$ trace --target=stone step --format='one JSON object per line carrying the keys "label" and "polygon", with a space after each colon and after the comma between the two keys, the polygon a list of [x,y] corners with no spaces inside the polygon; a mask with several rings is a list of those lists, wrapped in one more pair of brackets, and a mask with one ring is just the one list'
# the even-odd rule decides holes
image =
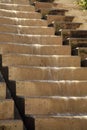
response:
{"label": "stone step", "polygon": [[68,16],[56,15],[48,15],[47,18],[48,25],[55,21],[66,22],[72,22],[74,18],[74,16]]}
{"label": "stone step", "polygon": [[22,18],[35,19],[40,19],[41,18],[41,14],[36,12],[20,11],[10,10],[0,9],[0,16],[3,16],[17,18]]}
{"label": "stone step", "polygon": [[0,3],[4,3],[8,4],[6,3],[11,4],[21,4],[25,5],[29,4],[29,1],[27,0],[19,0],[21,1],[15,0],[1,0]]}
{"label": "stone step", "polygon": [[5,130],[3,129],[8,130],[23,130],[23,124],[21,120],[0,120],[0,130]]}
{"label": "stone step", "polygon": [[53,96],[50,96],[46,97],[17,97],[18,103],[21,109],[22,109],[23,105],[25,109],[24,112],[25,115],[40,115],[40,114],[42,115],[46,114],[44,115],[49,114],[57,114],[59,113],[64,114],[68,113],[73,114],[86,114],[87,112],[87,97],[69,97]]}
{"label": "stone step", "polygon": [[2,17],[1,15],[0,20],[0,24],[4,24],[9,25],[10,24],[11,25],[15,25],[28,26],[47,26],[47,22],[45,20],[37,19],[32,19],[18,18],[20,19],[8,17]]}
{"label": "stone step", "polygon": [[20,43],[27,44],[34,44],[49,45],[54,45],[52,44],[57,45],[62,45],[62,40],[61,36],[47,35],[34,35],[20,34],[5,33],[0,33],[0,41],[1,43],[4,42],[8,43],[6,42],[15,43],[22,44]]}
{"label": "stone step", "polygon": [[16,95],[19,96],[26,96],[24,97],[28,96],[33,97],[39,96],[37,97],[42,96],[78,96],[76,97],[81,96],[79,97],[83,96],[86,96],[87,94],[87,81],[49,81],[51,82],[43,81],[17,81],[16,84]]}
{"label": "stone step", "polygon": [[54,35],[55,33],[55,31],[53,27],[49,27],[51,28],[48,27],[43,26],[45,27],[41,26],[43,27],[38,26],[34,27],[35,26],[25,26],[17,25],[19,26],[15,25],[17,26],[13,25],[9,25],[3,24],[5,25],[1,24],[0,27],[0,32],[3,32],[1,33],[6,32],[4,33],[8,32],[6,33],[12,33],[25,34],[38,35]]}
{"label": "stone step", "polygon": [[13,25],[18,25],[18,21],[20,21],[16,18],[7,17],[3,16],[0,16],[0,24],[3,24],[10,25],[8,24]]}
{"label": "stone step", "polygon": [[55,21],[54,24],[54,26],[57,34],[60,30],[65,29],[78,29],[82,23],[70,22],[59,22]]}
{"label": "stone step", "polygon": [[47,2],[37,2],[39,1],[35,2],[35,10],[38,10],[44,8],[52,8],[53,7],[53,3]]}
{"label": "stone step", "polygon": [[80,57],[76,56],[78,57],[74,56],[61,56],[55,55],[51,56],[47,55],[49,56],[43,55],[44,56],[40,55],[29,55],[23,54],[25,55],[21,54],[4,54],[6,55],[2,55],[2,66],[9,66],[16,65],[20,66],[18,65],[27,66],[42,66],[42,67],[46,66],[49,67],[47,66],[54,67],[79,67],[80,65]]}
{"label": "stone step", "polygon": [[37,11],[40,12],[43,19],[47,19],[47,16],[50,15],[60,15],[64,16],[66,11],[67,10],[62,9],[58,9],[52,8],[54,9],[50,8],[42,8]]}
{"label": "stone step", "polygon": [[0,99],[5,99],[6,97],[6,86],[5,82],[0,82]]}
{"label": "stone step", "polygon": [[[64,115],[65,116],[59,115],[61,116],[56,115],[50,116],[46,115],[48,116],[32,116],[31,120],[32,118],[34,121],[35,130],[83,130],[81,129],[86,130],[87,128],[87,116],[82,115],[81,117],[80,115],[74,116],[75,115],[70,116]],[[29,120],[30,121],[28,117],[27,118],[28,122],[27,126],[28,124],[28,129],[30,128],[29,124]]]}
{"label": "stone step", "polygon": [[4,3],[0,3],[0,9],[12,10],[19,11],[27,11],[34,12],[35,10],[34,6],[32,6],[28,4],[29,5],[25,5],[21,4],[23,5],[17,4],[12,4]]}
{"label": "stone step", "polygon": [[19,22],[17,22],[21,25],[26,26],[47,26],[47,21],[39,19],[26,19],[22,20],[24,19],[19,19]]}
{"label": "stone step", "polygon": [[9,119],[13,119],[14,117],[14,104],[13,100],[9,99],[0,99],[0,120]]}
{"label": "stone step", "polygon": [[87,31],[85,30],[75,30],[63,29],[65,30],[61,30],[61,34],[64,40],[66,40],[68,38],[87,38]]}
{"label": "stone step", "polygon": [[10,66],[8,71],[9,73],[8,72],[9,76],[9,80],[87,80],[87,70],[86,68],[74,67],[60,67],[62,68],[58,67],[37,67],[19,66],[20,67],[16,66]]}
{"label": "stone step", "polygon": [[79,47],[87,47],[87,38],[70,38],[68,39],[67,40],[67,44],[68,42],[70,46],[71,45],[73,49]]}
{"label": "stone step", "polygon": [[71,55],[71,47],[66,45],[67,46],[57,45],[41,45],[37,44],[29,45],[25,44],[11,43],[2,43],[4,44],[0,43],[0,54],[11,53],[27,54],[31,54],[42,55]]}

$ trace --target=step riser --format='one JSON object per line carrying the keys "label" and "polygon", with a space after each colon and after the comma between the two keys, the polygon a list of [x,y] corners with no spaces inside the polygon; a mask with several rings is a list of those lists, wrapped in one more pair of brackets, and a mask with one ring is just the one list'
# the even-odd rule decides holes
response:
{"label": "step riser", "polygon": [[78,39],[74,38],[76,39],[70,38],[68,41],[69,45],[73,46],[72,47],[72,48],[81,47],[87,47],[87,39],[80,39],[76,38]]}
{"label": "step riser", "polygon": [[67,30],[63,30],[62,29],[61,34],[63,38],[63,39],[72,38],[87,38],[87,31],[76,31],[78,30],[74,31]]}
{"label": "step riser", "polygon": [[0,99],[5,99],[6,97],[6,85],[2,83],[0,85]]}
{"label": "step riser", "polygon": [[80,27],[80,23],[71,23],[69,24],[65,23],[61,23],[55,22],[55,26],[54,24],[56,31],[57,31],[61,29],[76,29]]}
{"label": "step riser", "polygon": [[34,20],[20,20],[19,23],[20,24],[24,26],[47,26],[47,22],[45,21],[40,20],[36,19]]}
{"label": "step riser", "polygon": [[80,65],[80,58],[78,57],[46,57],[32,56],[34,55],[28,56],[30,55],[26,56],[16,55],[6,54],[8,55],[3,55],[2,58],[2,65],[5,66],[16,65],[20,65],[35,66],[44,66],[59,67],[79,67]]}
{"label": "step riser", "polygon": [[69,118],[65,117],[67,118],[62,117],[54,118],[56,117],[52,118],[40,118],[42,119],[38,118],[36,119],[35,122],[35,130],[78,130],[76,129],[81,130],[83,130],[81,129],[86,130],[87,126],[87,119],[85,118],[77,118],[79,117],[75,118]]}
{"label": "step riser", "polygon": [[[31,68],[25,67],[27,68],[21,67],[23,68],[17,67],[9,67],[9,79],[12,80],[87,80],[87,69],[83,68],[85,69],[79,68],[81,69],[72,69],[74,68],[70,69],[69,68],[67,69],[60,69],[62,68],[58,69],[54,69],[42,68],[33,68],[29,67]],[[32,76],[31,74],[32,72]]]}
{"label": "step riser", "polygon": [[10,4],[12,5],[6,4],[4,4],[0,3],[0,9],[10,10],[23,11],[34,12],[35,10],[33,6],[29,6],[25,5],[26,6],[20,5],[20,6],[16,4],[17,5],[13,4],[15,5]]}
{"label": "step riser", "polygon": [[52,23],[54,21],[56,21],[65,22],[63,21],[68,22],[72,22],[73,18],[74,17],[67,17],[63,16],[59,15],[61,16],[53,15],[48,15],[47,18],[48,25]]}
{"label": "step riser", "polygon": [[52,11],[48,8],[49,9],[44,8],[42,9],[40,9],[40,14],[41,12],[42,18],[43,18],[47,19],[47,15],[60,15],[64,16],[65,15],[65,11],[63,10],[58,10],[57,12],[52,10]]}
{"label": "step riser", "polygon": [[1,17],[0,20],[0,24],[6,24],[10,25],[8,24],[12,25],[16,25],[29,26],[47,26],[47,22],[42,20],[36,19],[35,20],[31,19],[20,19],[18,20],[14,18],[10,18],[4,17],[5,18]]}
{"label": "step riser", "polygon": [[55,95],[64,96],[86,96],[87,94],[87,89],[86,85],[87,87],[87,82],[72,82],[74,83],[70,82],[63,82],[59,83],[61,82],[55,83],[49,83],[41,82],[43,83],[39,82],[17,82],[16,85],[16,95],[19,96],[57,96]]}
{"label": "step riser", "polygon": [[[8,101],[4,100],[6,101],[3,100],[3,102],[1,99],[0,104],[0,112],[1,110],[0,115],[0,120],[7,119],[13,119],[14,117],[14,103],[11,99],[11,102],[10,100]],[[10,110],[10,111],[9,112],[9,110]]]}
{"label": "step riser", "polygon": [[14,35],[10,34],[1,34],[0,32],[0,42],[11,42],[21,44],[19,43],[32,44],[38,44],[47,45],[45,44],[50,45],[48,44],[53,45],[54,42],[54,45],[62,45],[62,39],[59,35],[59,37],[55,37],[54,36],[52,37],[48,36],[46,37],[40,36],[36,36],[30,35],[32,36],[26,35],[16,35],[12,34]]}
{"label": "step riser", "polygon": [[45,28],[37,27],[39,28],[35,27],[30,27],[26,26],[28,27],[24,27],[14,26],[16,27],[12,26],[2,25],[0,27],[0,32],[14,33],[22,34],[26,34],[39,35],[54,35],[55,31],[54,32],[54,28]]}
{"label": "step riser", "polygon": [[72,47],[72,50],[78,49],[78,47],[87,47],[87,37],[86,39],[84,38],[80,39],[82,38],[78,39],[80,38],[69,38],[71,39],[67,39],[66,42],[68,44]]}
{"label": "step riser", "polygon": [[25,11],[25,14],[22,10],[22,12],[17,12],[9,11],[9,13],[6,9],[6,11],[1,11],[0,9],[0,16],[12,17],[21,18],[35,19],[40,19],[41,17],[41,15],[40,14],[35,12],[33,13],[34,12],[28,13],[30,12],[26,13]]}
{"label": "step riser", "polygon": [[17,20],[9,18],[5,17],[7,18],[0,17],[0,24],[4,24],[17,25],[18,24]]}
{"label": "step riser", "polygon": [[0,44],[0,49],[1,47],[0,52],[0,54],[8,53],[12,53],[27,54],[32,54],[47,55],[71,55],[71,47],[67,46],[44,46],[46,45],[41,46],[37,45],[39,46],[30,46],[22,45],[8,44]]}
{"label": "step riser", "polygon": [[6,129],[7,130],[11,130],[9,129],[14,130],[23,130],[23,125],[22,121],[18,120],[13,121],[15,120],[11,120],[5,121],[6,120],[1,120],[0,123],[0,130]]}
{"label": "step riser", "polygon": [[[25,107],[25,113],[26,115],[31,114],[36,114],[34,115],[39,114],[43,114],[41,115],[46,114],[53,114],[57,113],[55,114],[59,113],[63,114],[64,113],[68,113],[77,114],[81,113],[83,114],[87,113],[87,98],[82,99],[84,98],[79,99],[75,98],[76,99],[72,98],[71,99],[67,97],[68,98],[51,98],[47,97],[49,98],[25,98],[25,105],[24,103]],[[83,106],[85,107],[82,107]],[[42,109],[39,109],[40,108]]]}
{"label": "step riser", "polygon": [[46,2],[48,3],[44,2],[45,3],[40,2],[36,2],[35,5],[35,9],[38,10],[44,8],[52,8],[53,4],[52,6],[52,3],[50,3]]}
{"label": "step riser", "polygon": [[20,33],[28,34],[37,35],[54,35],[55,33],[54,28],[36,28],[32,27],[34,28],[30,28],[26,29],[28,28],[19,30]]}

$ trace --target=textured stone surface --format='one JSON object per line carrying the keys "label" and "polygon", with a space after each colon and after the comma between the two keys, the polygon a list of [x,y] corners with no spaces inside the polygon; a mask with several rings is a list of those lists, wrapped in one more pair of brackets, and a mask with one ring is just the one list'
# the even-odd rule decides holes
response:
{"label": "textured stone surface", "polygon": [[42,55],[44,56],[36,55],[25,55],[19,54],[21,55],[17,54],[5,54],[7,55],[3,55],[2,57],[3,61],[2,59],[2,65],[5,66],[17,65],[32,66],[39,66],[46,67],[44,66],[51,67],[79,67],[80,65],[80,59],[77,55],[77,57],[69,56],[64,57],[66,56],[60,56],[54,55],[56,56],[48,56]]}

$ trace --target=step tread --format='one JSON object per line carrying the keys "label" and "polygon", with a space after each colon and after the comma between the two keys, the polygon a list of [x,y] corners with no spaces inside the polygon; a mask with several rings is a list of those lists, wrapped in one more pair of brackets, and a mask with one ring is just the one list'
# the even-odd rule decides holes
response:
{"label": "step tread", "polygon": [[86,92],[87,86],[86,88],[87,84],[87,81],[16,81],[16,95],[19,96],[33,96],[31,97],[38,96],[78,96],[76,97],[81,96],[86,96],[87,94],[87,90]]}
{"label": "step tread", "polygon": [[9,25],[15,25],[19,26],[17,25],[28,26],[47,26],[47,22],[43,20],[39,19],[34,19],[22,18],[16,19],[18,18],[4,17],[1,16],[0,19],[0,24],[4,24],[8,26]]}
{"label": "step tread", "polygon": [[45,45],[47,45],[45,44],[50,45],[51,44],[52,46],[54,42],[54,45],[62,45],[62,40],[61,36],[47,35],[38,35],[24,34],[9,33],[3,32],[5,33],[0,33],[0,38],[1,36],[0,43],[5,43],[3,42],[8,43],[8,42],[12,43],[10,42],[15,43],[21,44],[19,43],[32,44],[37,44],[35,43]]}
{"label": "step tread", "polygon": [[[20,67],[16,66],[10,66],[9,69],[9,79],[12,80],[87,80],[87,68],[75,67],[42,67],[38,66],[40,67],[32,66],[34,67],[30,66],[18,66]],[[31,74],[32,72],[32,76]]]}
{"label": "step tread", "polygon": [[28,54],[30,55],[26,54],[14,54],[8,53],[10,54],[3,54],[2,57],[2,64],[3,66],[16,65],[32,66],[46,66],[55,67],[59,67],[57,66],[64,67],[62,66],[67,67],[67,66],[69,67],[73,66],[78,67],[80,66],[80,57],[76,56],[67,56],[63,55],[65,56],[60,55],[62,56],[56,55],[51,56],[49,55],[36,55],[32,54],[34,55],[30,54],[32,55]]}
{"label": "step tread", "polygon": [[[50,96],[44,97],[46,96],[42,96],[38,97],[17,97],[19,101],[20,104],[20,102],[24,103],[25,109],[25,114],[50,114],[63,113],[61,114],[66,113],[72,113],[76,114],[74,113],[80,114],[78,113],[86,114],[87,112],[87,96],[85,97],[75,97],[67,96],[69,97],[63,96],[65,97],[59,96]],[[39,109],[41,106],[41,110]]]}
{"label": "step tread", "polygon": [[1,24],[0,27],[1,31],[0,29],[0,32],[5,33],[3,32],[7,33],[5,32],[11,33],[24,34],[38,35],[53,35],[55,32],[53,27],[50,28],[45,26],[29,26],[15,25],[9,25]]}

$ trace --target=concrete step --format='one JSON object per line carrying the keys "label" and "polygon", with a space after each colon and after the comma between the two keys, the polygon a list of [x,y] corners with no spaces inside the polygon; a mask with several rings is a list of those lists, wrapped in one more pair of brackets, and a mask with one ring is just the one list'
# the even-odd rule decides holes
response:
{"label": "concrete step", "polygon": [[8,43],[6,42],[15,43],[22,44],[20,43],[30,44],[34,44],[49,45],[54,45],[52,44],[57,45],[62,45],[62,40],[61,36],[47,35],[34,35],[20,34],[6,33],[0,33],[0,41],[1,43],[4,42]]}
{"label": "concrete step", "polygon": [[69,22],[59,22],[55,21],[54,24],[54,26],[57,34],[60,30],[65,29],[78,29],[80,27],[81,23]]}
{"label": "concrete step", "polygon": [[4,130],[2,129],[9,130],[23,130],[23,124],[21,120],[0,120],[0,130]]}
{"label": "concrete step", "polygon": [[22,18],[35,19],[40,19],[41,18],[41,14],[36,12],[20,11],[19,11],[11,10],[13,11],[10,10],[0,9],[0,16],[12,17],[17,18]]}
{"label": "concrete step", "polygon": [[25,110],[24,113],[26,115],[41,115],[39,114],[43,115],[46,114],[44,115],[49,114],[57,114],[59,113],[64,114],[68,113],[73,114],[86,114],[87,112],[87,97],[69,97],[53,96],[50,96],[46,97],[17,97],[19,106],[20,106],[20,109],[22,109],[23,105],[25,109],[23,110]]}
{"label": "concrete step", "polygon": [[16,65],[20,66],[18,65],[27,66],[41,66],[45,67],[43,66],[58,67],[79,67],[80,65],[80,57],[76,56],[78,57],[74,56],[60,56],[56,55],[52,56],[47,55],[49,56],[43,55],[44,56],[40,55],[29,55],[23,54],[25,55],[21,54],[4,54],[6,55],[2,55],[2,66],[9,66]]}
{"label": "concrete step", "polygon": [[61,30],[61,34],[64,40],[66,40],[68,38],[87,38],[87,31],[85,30],[75,30],[63,29],[65,30]]}
{"label": "concrete step", "polygon": [[0,120],[9,119],[13,119],[14,117],[14,104],[13,100],[9,99],[0,99]]}
{"label": "concrete step", "polygon": [[67,44],[68,42],[70,46],[71,45],[73,49],[79,47],[87,47],[87,38],[70,38],[68,39],[67,40]]}
{"label": "concrete step", "polygon": [[76,97],[86,96],[87,94],[87,81],[49,81],[51,82],[43,81],[17,81],[16,84],[16,95],[19,96],[26,96],[24,97],[28,96],[33,97],[39,96],[37,97],[42,96],[78,96]]}
{"label": "concrete step", "polygon": [[11,4],[23,4],[24,5],[29,4],[29,1],[27,0],[19,0],[21,1],[15,0],[9,0],[11,1],[7,0],[1,0],[0,3],[4,3],[8,4],[6,3]]}
{"label": "concrete step", "polygon": [[74,67],[60,67],[62,68],[58,67],[32,67],[24,66],[26,67],[21,66],[17,67],[19,66],[10,66],[8,71],[9,73],[8,72],[9,76],[9,80],[17,80],[15,81],[20,80],[87,80],[87,70],[86,68]]}
{"label": "concrete step", "polygon": [[47,18],[48,25],[55,21],[66,22],[72,22],[74,18],[74,16],[68,16],[56,15],[48,15]]}
{"label": "concrete step", "polygon": [[0,9],[12,10],[19,11],[27,11],[34,12],[35,10],[34,6],[32,6],[28,4],[29,5],[25,5],[21,4],[23,5],[17,4],[12,4],[4,3],[0,3]]}
{"label": "concrete step", "polygon": [[[75,115],[70,116],[64,115],[65,116],[59,115],[61,116],[56,115],[50,116],[46,115],[48,116],[32,116],[31,121],[33,118],[34,122],[35,130],[83,130],[81,129],[86,130],[87,126],[87,116],[83,116],[85,115],[81,116],[80,115],[74,116]],[[28,117],[27,116],[28,124],[28,129],[30,128],[29,124],[29,120],[30,121]]]}
{"label": "concrete step", "polygon": [[6,86],[5,82],[0,82],[0,99],[5,99],[6,97]]}
{"label": "concrete step", "polygon": [[24,44],[10,43],[2,43],[4,44],[0,43],[0,54],[11,53],[27,54],[31,54],[42,55],[71,55],[71,47],[66,45],[67,46],[57,45],[42,45],[36,44],[30,45]]}
{"label": "concrete step", "polygon": [[47,22],[45,20],[37,19],[30,19],[26,18],[28,19],[22,18],[16,19],[18,18],[5,17],[1,16],[0,19],[0,24],[3,24],[10,25],[8,24],[12,25],[16,25],[29,26],[47,26]]}
{"label": "concrete step", "polygon": [[45,27],[41,26],[43,27],[38,26],[34,27],[35,26],[27,26],[15,25],[11,25],[1,24],[0,27],[0,32],[3,32],[1,33],[6,32],[4,33],[8,32],[6,33],[12,33],[25,34],[38,35],[54,35],[55,33],[55,31],[53,27],[48,28],[50,27],[47,27],[43,26]]}

